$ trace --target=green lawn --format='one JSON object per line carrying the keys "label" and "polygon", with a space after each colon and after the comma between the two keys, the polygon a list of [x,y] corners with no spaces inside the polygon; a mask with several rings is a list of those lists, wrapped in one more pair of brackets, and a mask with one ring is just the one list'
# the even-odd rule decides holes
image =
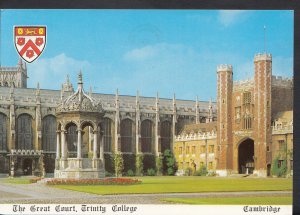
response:
{"label": "green lawn", "polygon": [[4,178],[6,179],[1,179],[1,182],[5,183],[18,184],[30,184],[31,182],[30,183],[30,178]]}
{"label": "green lawn", "polygon": [[262,178],[258,179],[252,178],[229,178],[207,177],[191,177],[193,176],[185,177],[165,176],[159,177],[155,176],[153,177],[139,177],[138,179],[142,180],[142,184],[132,185],[111,185],[83,186],[61,185],[55,187],[59,188],[91,193],[96,194],[125,194],[158,193],[190,193],[203,192],[248,191],[264,191],[287,190],[292,190],[292,178]]}
{"label": "green lawn", "polygon": [[172,198],[162,199],[162,201],[173,203],[186,204],[208,205],[292,205],[292,197],[245,197],[225,198],[217,198],[213,197],[215,198]]}

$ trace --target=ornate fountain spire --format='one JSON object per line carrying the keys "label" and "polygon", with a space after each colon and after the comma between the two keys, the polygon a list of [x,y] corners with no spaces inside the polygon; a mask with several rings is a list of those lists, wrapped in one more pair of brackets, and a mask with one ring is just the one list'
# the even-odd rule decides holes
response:
{"label": "ornate fountain spire", "polygon": [[81,69],[78,75],[78,90],[77,90],[79,94],[79,101],[82,101],[83,85],[82,76],[82,72]]}
{"label": "ornate fountain spire", "polygon": [[69,96],[64,100],[63,101],[63,96],[65,84],[63,84],[61,92],[61,98],[62,102],[56,109],[57,112],[75,112],[79,111],[84,112],[97,112],[102,113],[103,111],[102,105],[100,101],[95,99],[87,94],[85,92],[83,88],[82,74],[81,69],[78,75],[78,88],[76,92]]}
{"label": "ornate fountain spire", "polygon": [[81,69],[78,75],[78,88],[79,86],[82,90],[83,81],[82,80],[82,72]]}

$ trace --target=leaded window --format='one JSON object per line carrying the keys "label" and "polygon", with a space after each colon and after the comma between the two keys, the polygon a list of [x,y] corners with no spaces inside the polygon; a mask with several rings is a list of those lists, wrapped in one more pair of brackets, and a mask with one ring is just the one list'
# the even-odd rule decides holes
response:
{"label": "leaded window", "polygon": [[131,120],[129,119],[125,119],[121,121],[121,127],[120,125],[121,131],[120,130],[121,137],[121,152],[132,152],[133,133],[133,124]]}
{"label": "leaded window", "polygon": [[102,123],[103,133],[104,150],[104,152],[111,152],[112,144],[112,120],[108,118],[104,118],[103,125]]}
{"label": "leaded window", "polygon": [[21,114],[17,119],[17,132],[16,130],[17,136],[16,149],[32,150],[33,148],[33,142],[32,123],[32,118],[30,115],[26,114]]}
{"label": "leaded window", "polygon": [[6,122],[7,118],[4,114],[0,114],[0,151],[6,151],[7,149],[7,127]]}
{"label": "leaded window", "polygon": [[151,152],[152,150],[152,128],[153,126],[151,121],[149,120],[144,120],[141,124],[141,151],[144,152]]}
{"label": "leaded window", "polygon": [[55,152],[56,148],[56,119],[54,116],[50,115],[49,115],[45,117],[44,118],[42,122],[42,150],[45,152]]}
{"label": "leaded window", "polygon": [[165,121],[161,123],[161,151],[163,154],[166,149],[170,149],[171,145],[171,123],[169,121]]}

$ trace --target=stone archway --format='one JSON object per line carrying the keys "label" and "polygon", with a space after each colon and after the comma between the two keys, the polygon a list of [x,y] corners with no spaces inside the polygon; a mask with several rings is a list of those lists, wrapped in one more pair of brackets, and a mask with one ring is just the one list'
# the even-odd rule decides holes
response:
{"label": "stone archway", "polygon": [[271,164],[267,164],[267,176],[270,177],[271,175]]}
{"label": "stone archway", "polygon": [[238,151],[238,168],[239,174],[253,174],[254,166],[254,142],[252,139],[248,138],[247,138],[239,144]]}

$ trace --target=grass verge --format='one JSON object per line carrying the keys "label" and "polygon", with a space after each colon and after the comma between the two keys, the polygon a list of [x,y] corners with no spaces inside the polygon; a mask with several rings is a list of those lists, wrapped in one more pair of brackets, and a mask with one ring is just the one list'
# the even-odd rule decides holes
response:
{"label": "grass verge", "polygon": [[84,186],[62,185],[55,186],[55,187],[65,189],[96,194],[106,195],[109,194],[127,194],[172,193],[186,193],[209,192],[224,192],[247,191],[269,191],[292,190],[292,178],[262,178],[258,179],[250,178],[228,178],[206,177],[179,177],[165,176],[159,177],[155,176],[153,177],[138,177],[142,182],[141,184],[124,186],[120,185],[107,185],[103,186],[99,185],[91,186]]}
{"label": "grass verge", "polygon": [[32,183],[30,180],[30,178],[4,178],[6,179],[2,179],[1,182],[5,183],[16,184],[28,184]]}

